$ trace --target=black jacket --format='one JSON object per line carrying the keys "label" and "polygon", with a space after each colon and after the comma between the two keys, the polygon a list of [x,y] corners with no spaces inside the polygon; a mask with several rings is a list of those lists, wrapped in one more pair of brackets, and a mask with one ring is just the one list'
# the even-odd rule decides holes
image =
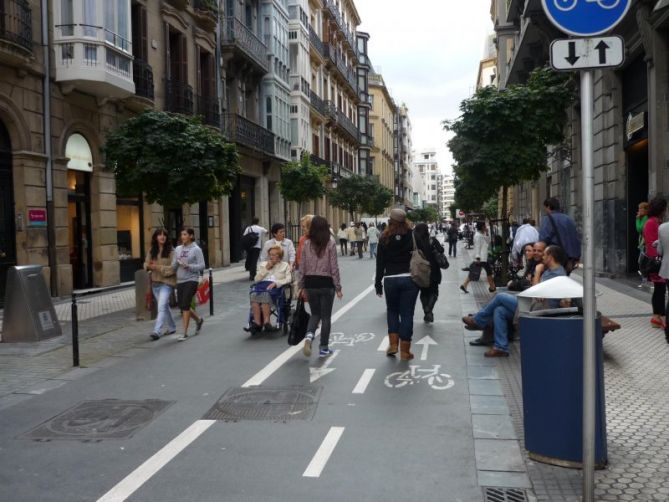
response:
{"label": "black jacket", "polygon": [[444,248],[434,236],[430,240],[430,248],[427,252],[421,246],[421,249],[426,257],[430,263],[431,267],[430,279],[431,285],[440,284],[442,280],[442,276],[441,269],[436,261],[436,254],[439,253],[444,254]]}
{"label": "black jacket", "polygon": [[413,243],[412,232],[410,231],[403,236],[397,235],[392,237],[386,242],[383,236],[381,236],[377,250],[376,266],[375,287],[377,294],[382,294],[383,290],[382,283],[383,277],[401,274],[409,273],[410,267],[411,254],[413,250]]}

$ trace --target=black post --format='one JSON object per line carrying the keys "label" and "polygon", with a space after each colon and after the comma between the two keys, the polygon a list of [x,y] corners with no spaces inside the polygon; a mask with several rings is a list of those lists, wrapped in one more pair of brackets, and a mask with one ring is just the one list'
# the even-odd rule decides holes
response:
{"label": "black post", "polygon": [[212,268],[209,268],[209,279],[210,297],[209,302],[210,312],[210,316],[214,316],[214,306],[213,299],[214,301],[213,280],[213,273]]}
{"label": "black post", "polygon": [[71,314],[72,338],[73,366],[75,367],[79,367],[79,350],[78,327],[78,307],[76,301],[76,293],[73,291],[72,296]]}

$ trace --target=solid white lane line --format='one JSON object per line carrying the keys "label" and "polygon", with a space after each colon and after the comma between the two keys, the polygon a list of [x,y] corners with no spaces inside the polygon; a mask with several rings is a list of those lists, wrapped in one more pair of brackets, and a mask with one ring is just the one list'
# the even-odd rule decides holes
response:
{"label": "solid white lane line", "polygon": [[[283,365],[295,355],[302,350],[303,342],[297,345],[290,347],[280,354],[266,366],[244,383],[242,386],[243,388],[260,385]],[[333,323],[350,310],[375,288],[371,285],[335,313],[332,315],[331,322]]]}
{"label": "solid white lane line", "polygon": [[376,370],[374,369],[365,369],[363,373],[355,387],[352,392],[354,394],[364,394],[364,393],[374,374]]}
{"label": "solid white lane line", "polygon": [[115,486],[98,500],[98,502],[123,502],[155,474],[216,422],[215,420],[198,420],[180,434]]}
{"label": "solid white lane line", "polygon": [[382,340],[381,343],[378,348],[377,351],[381,351],[384,352],[388,349],[389,343],[389,338],[387,334]]}
{"label": "solid white lane line", "polygon": [[345,429],[344,427],[331,427],[329,431],[307,468],[303,473],[303,477],[319,477],[333,452]]}

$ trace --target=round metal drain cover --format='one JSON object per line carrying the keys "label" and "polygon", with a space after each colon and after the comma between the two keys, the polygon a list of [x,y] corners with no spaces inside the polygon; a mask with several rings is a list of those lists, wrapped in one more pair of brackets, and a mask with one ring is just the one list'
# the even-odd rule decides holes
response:
{"label": "round metal drain cover", "polygon": [[281,387],[234,388],[228,390],[207,413],[203,418],[208,419],[231,421],[252,420],[286,421],[311,419],[315,411],[322,388],[314,386],[302,386],[300,387]]}
{"label": "round metal drain cover", "polygon": [[104,400],[100,401],[85,401],[42,424],[35,429],[27,433],[23,437],[31,439],[66,439],[95,440],[130,437],[133,433],[150,422],[172,403],[168,401],[151,400],[139,401]]}

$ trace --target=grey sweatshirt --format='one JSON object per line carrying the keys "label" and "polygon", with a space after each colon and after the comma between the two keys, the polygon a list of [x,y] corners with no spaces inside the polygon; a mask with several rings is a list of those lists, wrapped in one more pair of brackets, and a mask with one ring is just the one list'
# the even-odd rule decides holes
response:
{"label": "grey sweatshirt", "polygon": [[[204,257],[201,250],[197,244],[193,243],[187,246],[183,245],[177,246],[174,255],[172,266],[177,272],[177,283],[182,283],[191,281],[195,282],[199,282],[199,274],[205,267]],[[188,265],[188,269],[180,264],[185,261]]]}

